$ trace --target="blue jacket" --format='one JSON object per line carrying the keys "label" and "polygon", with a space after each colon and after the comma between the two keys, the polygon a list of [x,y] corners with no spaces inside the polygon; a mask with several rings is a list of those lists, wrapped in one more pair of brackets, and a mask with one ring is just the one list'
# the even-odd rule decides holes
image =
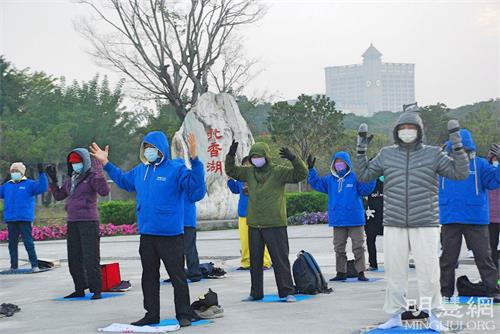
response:
{"label": "blue jacket", "polygon": [[[470,158],[469,176],[466,180],[460,181],[453,181],[446,178],[440,177],[439,206],[441,224],[449,224],[453,223],[485,225],[489,223],[489,209],[488,190],[498,189],[500,186],[500,168],[496,168],[489,164],[487,160],[479,157]],[[476,147],[472,137],[469,131],[465,129],[461,129],[462,142],[467,151],[476,152]],[[449,150],[452,146],[448,145]]]}
{"label": "blue jacket", "polygon": [[136,210],[139,234],[162,236],[174,236],[183,234],[184,228],[184,195],[194,202],[201,193],[205,194],[204,167],[199,159],[191,160],[192,170],[187,168],[183,160],[179,159],[170,159],[168,139],[163,132],[153,131],[146,135],[143,142],[153,145],[163,154],[162,158],[151,164],[145,159],[143,145],[141,145],[140,156],[142,163],[125,173],[111,163],[107,163],[104,168],[114,182],[121,188],[129,192],[136,192]]}
{"label": "blue jacket", "polygon": [[4,210],[3,215],[4,222],[14,222],[18,221],[27,222],[33,222],[35,217],[35,212],[36,196],[45,192],[48,190],[48,180],[46,174],[42,172],[39,175],[38,181],[26,178],[19,182],[9,181],[3,185],[0,185],[0,198],[4,199]]}
{"label": "blue jacket", "polygon": [[205,182],[203,187],[199,188],[191,197],[187,196],[185,192],[184,197],[184,226],[189,227],[196,228],[197,215],[196,214],[196,202],[200,200],[205,196],[206,192]]}
{"label": "blue jacket", "polygon": [[230,190],[233,194],[240,194],[238,204],[238,216],[241,217],[245,217],[247,216],[248,204],[248,196],[244,194],[243,190],[244,186],[245,183],[243,182],[232,179],[231,179],[229,180],[228,180],[227,184]]}
{"label": "blue jacket", "polygon": [[[332,159],[332,175],[320,177],[314,168],[309,170],[309,174],[308,181],[312,188],[320,192],[328,194],[328,214],[329,226],[336,227],[362,226],[365,225],[365,212],[362,197],[367,196],[372,193],[376,185],[376,181],[365,183],[358,182],[355,174],[352,169],[352,165],[350,157],[347,152],[337,152]],[[333,167],[334,161],[338,158],[344,160],[349,168],[343,176],[338,175]]]}

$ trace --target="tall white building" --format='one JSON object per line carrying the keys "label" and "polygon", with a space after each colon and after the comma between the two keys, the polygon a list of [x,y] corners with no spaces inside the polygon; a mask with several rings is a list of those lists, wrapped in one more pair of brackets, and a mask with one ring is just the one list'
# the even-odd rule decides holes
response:
{"label": "tall white building", "polygon": [[403,104],[415,103],[415,64],[395,63],[384,63],[381,59],[382,55],[372,44],[363,54],[363,63],[360,64],[326,67],[325,71],[326,95],[336,103],[337,109],[363,116],[370,116],[379,111],[401,111]]}

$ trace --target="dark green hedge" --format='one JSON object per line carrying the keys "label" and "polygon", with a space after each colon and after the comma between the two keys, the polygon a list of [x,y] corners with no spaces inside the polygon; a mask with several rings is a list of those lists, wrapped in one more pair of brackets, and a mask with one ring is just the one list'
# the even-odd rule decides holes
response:
{"label": "dark green hedge", "polygon": [[295,192],[286,194],[287,206],[287,216],[290,217],[303,212],[323,212],[327,211],[328,197],[326,194],[321,193],[314,191],[310,192]]}
{"label": "dark green hedge", "polygon": [[131,224],[136,222],[135,201],[109,201],[107,202],[102,202],[98,205],[100,216],[100,220],[101,224],[115,224],[113,225]]}

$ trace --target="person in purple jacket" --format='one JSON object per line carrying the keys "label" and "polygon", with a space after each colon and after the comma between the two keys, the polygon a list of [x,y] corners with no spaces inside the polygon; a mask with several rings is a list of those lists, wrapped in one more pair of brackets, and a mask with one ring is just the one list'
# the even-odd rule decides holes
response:
{"label": "person in purple jacket", "polygon": [[103,173],[101,163],[94,159],[94,167],[88,150],[83,148],[76,148],[67,155],[68,177],[60,188],[58,184],[57,175],[55,166],[47,166],[46,171],[51,180],[49,189],[57,202],[66,199],[65,208],[67,212],[67,245],[69,269],[75,286],[75,291],[64,298],[84,297],[87,286],[92,294],[91,299],[101,299],[102,282],[100,262],[99,214],[97,207],[97,195],[105,196],[109,194],[109,187]]}

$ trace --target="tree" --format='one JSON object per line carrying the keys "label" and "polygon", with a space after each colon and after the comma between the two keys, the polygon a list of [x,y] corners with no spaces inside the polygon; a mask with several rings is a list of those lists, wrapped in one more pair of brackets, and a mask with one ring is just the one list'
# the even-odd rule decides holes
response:
{"label": "tree", "polygon": [[422,107],[421,116],[424,124],[425,140],[426,144],[440,146],[448,140],[447,124],[450,119],[447,114],[450,110],[445,104],[441,103],[436,104]]}
{"label": "tree", "polygon": [[482,156],[486,156],[488,152],[489,148],[492,143],[500,143],[500,100],[496,100],[488,103],[482,104],[479,110],[468,114],[463,122],[463,126],[471,131],[473,137],[476,145],[478,154]]}
{"label": "tree", "polygon": [[191,0],[186,8],[182,8],[187,2],[160,0],[109,0],[113,15],[103,9],[92,0],[79,1],[91,6],[101,19],[105,21],[112,29],[111,33],[98,33],[90,21],[83,21],[78,30],[92,43],[92,53],[103,65],[110,65],[130,78],[138,85],[156,97],[165,97],[173,107],[182,121],[190,107],[195,104],[199,96],[209,90],[211,70],[219,63],[228,64],[231,70],[221,64],[223,70],[219,74],[227,77],[215,82],[220,89],[238,91],[238,82],[249,77],[237,75],[251,64],[244,65],[239,58],[230,56],[235,53],[229,45],[238,27],[255,22],[262,17],[265,8],[255,0]]}
{"label": "tree", "polygon": [[292,105],[287,102],[279,102],[274,104],[267,119],[268,128],[273,140],[296,149],[302,159],[306,159],[309,154],[320,155],[324,152],[330,150],[336,142],[343,136],[344,128],[342,124],[343,114],[335,108],[335,103],[323,94],[315,97],[304,95],[300,95],[296,103]]}

